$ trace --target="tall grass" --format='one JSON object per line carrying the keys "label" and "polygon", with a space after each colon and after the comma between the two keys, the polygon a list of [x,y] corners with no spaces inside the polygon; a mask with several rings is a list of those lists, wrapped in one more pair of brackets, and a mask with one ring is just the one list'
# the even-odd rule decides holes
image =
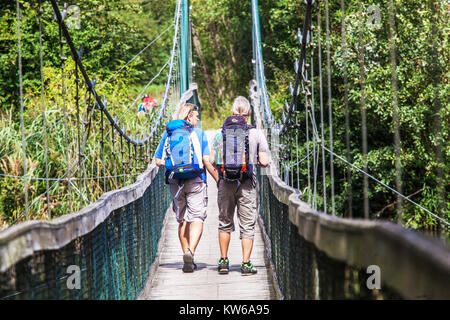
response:
{"label": "tall grass", "polygon": [[[25,87],[24,114],[26,145],[27,173],[28,185],[27,189],[29,205],[36,200],[29,210],[29,219],[47,219],[56,217],[68,213],[77,211],[100,197],[104,192],[119,188],[134,181],[137,175],[143,168],[135,168],[134,149],[131,150],[132,166],[123,171],[119,136],[115,134],[114,157],[110,124],[104,116],[104,162],[102,152],[100,111],[94,109],[92,118],[88,125],[83,125],[82,121],[94,106],[92,97],[86,94],[85,88],[80,87],[80,99],[78,116],[75,101],[74,61],[68,61],[65,68],[66,100],[66,117],[64,122],[63,103],[61,92],[62,74],[53,68],[46,67],[44,71],[47,85],[45,89],[45,128],[41,100],[40,87]],[[20,125],[16,106],[11,106],[10,111],[0,113],[0,175],[0,228],[5,228],[18,218],[25,210],[23,155]],[[125,114],[120,122],[133,137],[145,135],[151,130],[151,119],[147,116],[138,119],[137,112],[141,100],[130,106],[142,90],[144,86],[131,86],[119,77],[111,84],[105,85],[98,94],[105,96],[110,114],[119,116]],[[53,187],[48,191],[50,210],[47,206],[47,181],[38,179],[46,177],[45,164],[48,160],[48,175],[50,179],[70,178],[76,189],[65,180],[60,181],[52,180],[48,183]],[[145,93],[154,96],[160,103],[164,90],[164,85],[154,85],[146,89]],[[82,167],[78,165],[79,141],[83,144],[83,135],[87,135]],[[129,151],[128,145],[124,143],[124,153],[127,163]],[[127,177],[112,177],[126,173]],[[46,129],[47,141],[43,138]],[[103,178],[104,174],[113,178]]]}

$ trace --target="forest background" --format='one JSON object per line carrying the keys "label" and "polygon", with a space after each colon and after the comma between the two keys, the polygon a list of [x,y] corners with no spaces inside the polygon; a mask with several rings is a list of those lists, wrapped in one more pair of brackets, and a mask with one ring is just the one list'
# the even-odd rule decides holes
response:
{"label": "forest background", "polygon": [[[398,66],[398,95],[403,193],[424,207],[446,220],[450,221],[449,182],[450,175],[449,120],[450,113],[449,98],[449,4],[445,1],[394,0],[396,61]],[[358,167],[363,167],[361,137],[359,44],[364,44],[365,82],[368,134],[368,165],[371,174],[390,186],[395,187],[395,159],[392,94],[388,1],[329,0],[331,87],[333,112],[334,152],[346,156],[344,81],[345,69],[349,86],[348,98],[350,149],[349,159]],[[120,113],[133,101],[148,81],[156,75],[170,56],[173,32],[172,24],[176,1],[158,0],[132,0],[126,1],[82,0],[66,2],[80,7],[80,28],[70,30],[76,46],[84,46],[83,62],[90,76],[95,75],[98,83],[102,84],[136,54],[165,30],[169,29],[160,39],[116,76],[113,82],[104,84],[100,93],[108,100],[108,108]],[[251,12],[250,1],[230,0],[191,0],[193,77],[198,86],[202,105],[203,129],[218,129],[230,110],[233,99],[239,95],[248,96],[248,84],[253,77]],[[12,223],[24,209],[23,178],[23,158],[20,119],[16,1],[7,0],[0,3],[0,175],[0,228]],[[299,54],[297,31],[302,25],[305,6],[303,1],[281,0],[259,0],[259,7],[265,72],[272,110],[277,120],[281,118],[285,99],[289,99],[289,83],[294,81],[294,62]],[[55,178],[64,175],[69,137],[64,135],[61,88],[61,82],[65,81],[68,110],[72,110],[74,64],[66,47],[67,60],[63,73],[60,66],[58,30],[49,1],[43,1],[42,27],[47,125],[55,130],[48,140],[50,176]],[[38,1],[21,1],[21,28],[24,98],[24,115],[28,176],[44,177],[44,144],[42,130],[41,83],[39,53]],[[401,220],[395,211],[396,195],[371,181],[369,192],[371,218],[400,221],[407,227],[434,231],[438,224],[436,219],[414,205],[404,202]],[[348,191],[352,188],[352,217],[362,217],[362,176],[353,170],[351,185],[347,179],[345,163],[335,162],[336,213],[341,216],[349,216]],[[67,185],[61,183],[51,194],[52,217],[80,209],[84,203],[68,205],[67,192]],[[324,1],[320,1],[322,20],[321,34],[323,65],[323,79],[327,77]],[[165,77],[159,77],[145,92],[160,101],[164,88]],[[144,129],[146,124],[137,121],[136,109],[125,116],[128,130],[134,131]],[[29,184],[28,196],[32,199],[45,192],[46,184],[40,180]],[[46,202],[42,201],[32,210],[31,219],[47,219]],[[379,7],[380,21],[375,28],[368,26],[370,6]],[[346,28],[347,64],[343,63],[342,26],[343,16]],[[305,186],[306,168],[301,167],[300,183]],[[361,33],[358,16],[363,11],[364,28]],[[303,155],[306,151],[305,142],[298,146]],[[313,14],[313,24],[317,25],[317,7]],[[326,186],[328,191],[332,182],[328,175]],[[99,195],[103,192],[99,186],[93,186]],[[329,134],[329,127],[325,127],[325,137]],[[68,157],[76,157],[71,150]],[[102,170],[92,161],[92,166]]]}

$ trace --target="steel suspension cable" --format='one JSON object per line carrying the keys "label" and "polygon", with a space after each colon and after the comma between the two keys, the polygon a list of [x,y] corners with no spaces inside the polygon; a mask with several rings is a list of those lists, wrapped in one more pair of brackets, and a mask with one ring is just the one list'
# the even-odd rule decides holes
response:
{"label": "steel suspension cable", "polygon": [[[332,105],[331,82],[331,77],[330,54],[330,39],[329,16],[329,7],[328,0],[325,0],[326,22],[326,36],[327,58],[327,78],[328,100],[329,122],[329,139],[330,149],[333,150],[333,118]],[[335,211],[334,178],[334,163],[333,156],[331,153],[330,158],[330,167],[331,189],[332,215],[336,215]]]}
{"label": "steel suspension cable", "polygon": [[[46,113],[45,96],[45,89],[43,69],[44,68],[43,63],[43,56],[42,33],[42,29],[41,16],[43,12],[41,5],[41,1],[39,1],[38,15],[39,33],[39,44],[40,66],[41,88],[42,118],[43,116],[43,131],[44,149],[45,167],[46,185],[46,189],[49,190],[49,186],[48,155],[48,146],[47,127],[46,118],[45,111]],[[51,214],[50,197],[49,192],[46,193],[47,207],[47,211],[48,219],[51,220]]]}
{"label": "steel suspension cable", "polygon": [[[321,132],[321,140],[324,141],[324,124],[323,101],[323,90],[322,71],[321,34],[321,7],[319,3],[318,8],[318,14],[317,18],[318,30],[318,57],[319,79],[319,88],[320,110]],[[322,156],[322,173],[323,193],[324,205],[323,207],[324,213],[327,213],[327,197],[326,174],[326,164],[324,144],[321,144]]]}
{"label": "steel suspension cable", "polygon": [[25,134],[24,123],[24,115],[23,92],[23,81],[22,58],[21,35],[21,29],[20,22],[21,24],[20,11],[20,5],[19,0],[16,1],[17,28],[18,50],[18,62],[19,84],[20,106],[20,111],[21,131],[22,141],[23,163],[24,189],[25,205],[25,211],[26,219],[29,220],[28,205],[28,182],[26,177],[27,175],[27,169],[26,146]]}
{"label": "steel suspension cable", "polygon": [[[345,11],[344,0],[341,0],[341,10],[342,14],[341,31],[341,42],[343,54],[343,66],[344,88],[345,119],[345,123],[346,155],[347,161],[351,162],[350,148],[350,144],[349,105],[348,97],[349,89],[348,81],[347,60],[348,55],[347,50],[347,33],[345,19]],[[353,216],[353,205],[352,182],[352,173],[350,167],[347,166],[347,182],[348,214],[351,219]]]}
{"label": "steel suspension cable", "polygon": [[[79,165],[78,168],[78,178],[82,178],[83,174],[84,174],[82,165],[82,161],[81,140],[81,127],[80,120],[79,91],[79,85],[80,81],[78,69],[78,65],[76,63],[75,66],[75,80],[76,92],[75,101],[76,107],[77,129],[77,143],[78,155],[77,153]],[[80,54],[81,56],[81,51]]]}
{"label": "steel suspension cable", "polygon": [[[60,25],[59,30],[59,41],[60,47],[61,79],[61,83],[63,111],[63,125],[64,131],[63,133],[65,142],[66,152],[66,160],[67,168],[69,168],[70,159],[69,152],[70,146],[68,136],[67,120],[66,99],[65,73],[65,61],[68,59],[64,55],[64,49],[63,45],[67,42],[62,38],[62,31]],[[72,211],[72,200],[71,187],[70,183],[67,184],[68,192],[69,206],[69,210]]]}
{"label": "steel suspension cable", "polygon": [[[443,147],[448,148],[448,144],[446,145],[444,140],[443,127],[442,121],[444,116],[442,112],[445,108],[445,98],[441,97],[439,85],[441,78],[445,73],[445,72],[440,65],[440,55],[438,46],[440,34],[437,28],[439,21],[439,15],[444,9],[440,10],[436,2],[430,0],[427,5],[429,6],[431,14],[430,17],[431,32],[429,33],[430,41],[430,48],[431,66],[430,70],[432,74],[432,78],[431,78],[433,86],[432,95],[432,107],[434,115],[433,125],[435,138],[434,154],[436,163],[434,170],[436,173],[437,190],[438,198],[437,209],[440,215],[448,214],[447,204],[448,196],[448,192],[446,192],[446,187],[448,187],[448,181],[445,176],[445,168],[446,164],[444,156]],[[438,224],[438,232],[441,233],[441,226]]]}
{"label": "steel suspension cable", "polygon": [[[358,28],[359,26],[358,35],[359,33],[358,57],[360,70],[359,75],[360,79],[361,97],[360,103],[361,115],[361,122],[362,154],[363,158],[364,170],[366,172],[368,171],[367,146],[367,136],[366,113],[366,107],[365,84],[365,76],[366,78],[364,61],[363,26],[363,17],[361,0],[358,0],[358,23],[359,21]],[[363,177],[363,186],[364,208],[364,218],[369,220],[369,208],[368,185],[368,178],[365,174]]]}
{"label": "steel suspension cable", "polygon": [[[310,148],[309,127],[309,121],[308,117],[309,113],[308,108],[308,103],[306,95],[305,96],[305,114],[306,130],[306,134],[307,140],[306,138],[307,154],[307,174],[308,194],[308,203],[311,203],[311,179],[310,160],[310,155],[312,152],[310,154]],[[306,73],[306,69],[305,67],[305,71]]]}
{"label": "steel suspension cable", "polygon": [[[313,134],[313,191],[313,209],[317,209],[317,173],[318,166],[317,168],[318,160],[318,146],[317,142],[316,135]],[[314,86],[314,66],[313,53],[310,57],[311,81],[311,88],[310,95],[311,93],[310,104],[310,110],[309,108],[312,124],[314,126],[316,122],[315,119],[315,109]],[[314,43],[313,42],[313,30],[312,32],[313,27],[311,22],[309,31],[310,37],[310,44]],[[305,67],[307,66],[305,58]],[[309,96],[307,92],[307,97]]]}
{"label": "steel suspension cable", "polygon": [[[395,151],[396,187],[400,195],[402,191],[401,154],[401,142],[399,128],[399,116],[398,93],[398,88],[397,65],[396,58],[397,60],[395,37],[396,38],[394,16],[394,5],[392,0],[389,0],[389,34],[391,69],[392,67],[391,79],[393,106],[394,141],[395,147]],[[397,222],[401,225],[402,219],[402,197],[397,194],[397,213],[398,217]]]}

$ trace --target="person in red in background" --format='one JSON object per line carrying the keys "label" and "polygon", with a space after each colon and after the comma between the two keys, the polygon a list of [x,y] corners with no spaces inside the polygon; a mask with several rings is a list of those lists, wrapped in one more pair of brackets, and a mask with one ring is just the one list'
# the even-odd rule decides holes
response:
{"label": "person in red in background", "polygon": [[143,101],[139,106],[138,113],[138,117],[140,117],[145,114],[150,114],[150,118],[153,118],[155,114],[156,114],[155,109],[158,105],[158,104],[154,98],[145,94],[142,99]]}
{"label": "person in red in background", "polygon": [[147,112],[149,112],[149,109],[152,108],[156,107],[158,104],[154,98],[152,96],[144,95],[143,102],[144,102],[146,106]]}

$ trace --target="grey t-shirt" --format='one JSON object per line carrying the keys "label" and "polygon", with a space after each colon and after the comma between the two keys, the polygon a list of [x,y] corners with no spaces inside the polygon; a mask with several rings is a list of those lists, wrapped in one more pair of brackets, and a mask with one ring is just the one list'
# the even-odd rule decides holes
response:
{"label": "grey t-shirt", "polygon": [[[254,165],[255,169],[253,172],[253,180],[255,186],[256,184],[256,166],[258,162],[258,153],[261,152],[269,153],[268,143],[262,130],[254,128],[249,130],[249,152],[250,156],[249,159],[249,163]],[[213,143],[213,149],[215,153],[214,159],[214,163],[219,167],[222,163],[222,154],[221,150],[222,144],[222,133],[220,132],[215,135]]]}

